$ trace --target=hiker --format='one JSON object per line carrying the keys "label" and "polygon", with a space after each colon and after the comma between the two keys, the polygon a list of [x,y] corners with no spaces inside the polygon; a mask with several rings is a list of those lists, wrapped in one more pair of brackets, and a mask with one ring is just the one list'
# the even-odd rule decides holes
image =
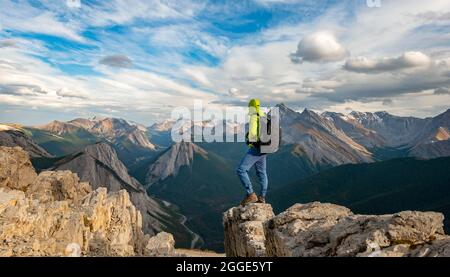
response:
{"label": "hiker", "polygon": [[[265,199],[268,187],[268,179],[266,171],[266,162],[267,154],[261,153],[260,136],[260,117],[266,116],[260,109],[260,101],[257,99],[253,99],[248,103],[250,120],[249,123],[249,131],[247,135],[247,143],[249,148],[239,165],[237,169],[237,173],[243,186],[245,187],[247,195],[241,203],[242,207],[250,203],[265,203]],[[255,166],[257,179],[261,188],[261,194],[257,196],[253,189],[248,173],[253,166]]]}

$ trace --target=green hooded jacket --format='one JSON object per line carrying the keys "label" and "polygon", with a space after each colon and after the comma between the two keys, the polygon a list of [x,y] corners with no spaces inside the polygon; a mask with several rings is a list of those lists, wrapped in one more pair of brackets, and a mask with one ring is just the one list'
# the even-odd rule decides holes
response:
{"label": "green hooded jacket", "polygon": [[[260,117],[264,117],[264,111],[263,113],[260,109],[260,100],[258,99],[253,99],[249,102],[248,106],[249,108],[249,133],[248,138],[250,142],[255,142],[259,141],[260,137],[259,122]],[[254,145],[250,144],[250,148]]]}

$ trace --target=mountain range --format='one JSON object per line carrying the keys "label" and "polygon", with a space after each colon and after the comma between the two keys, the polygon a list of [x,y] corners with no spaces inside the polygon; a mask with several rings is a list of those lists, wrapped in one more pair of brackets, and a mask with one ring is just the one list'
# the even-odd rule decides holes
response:
{"label": "mountain range", "polygon": [[356,141],[374,153],[380,149],[385,149],[397,150],[400,154],[403,149],[403,155],[414,157],[427,158],[433,158],[450,155],[449,147],[450,145],[450,109],[445,112],[437,116],[423,119],[412,117],[404,117],[394,116],[386,112],[367,113],[353,112],[348,115],[336,113],[327,112],[322,115],[326,117]]}
{"label": "mountain range", "polygon": [[[147,127],[123,119],[111,118],[78,119],[65,122],[55,121],[42,126],[0,125],[0,145],[20,146],[31,154],[35,168],[56,170],[65,169],[78,173],[81,179],[89,181],[93,186],[107,186],[112,190],[124,188],[129,191],[135,204],[143,212],[148,232],[153,228],[160,228],[172,232],[183,245],[222,250],[223,232],[221,217],[222,212],[237,204],[243,196],[243,190],[234,171],[247,148],[246,143],[233,143],[219,142],[211,143],[171,142],[171,131],[174,121],[169,120]],[[357,188],[360,184],[368,192],[360,197],[376,196],[381,206],[392,200],[388,193],[397,185],[405,199],[423,188],[415,185],[409,192],[410,184],[393,173],[415,171],[420,174],[419,166],[422,160],[430,160],[430,164],[446,164],[446,157],[450,156],[450,109],[436,117],[422,118],[394,116],[386,112],[353,112],[346,114],[331,112],[318,113],[308,109],[301,112],[295,111],[283,104],[279,104],[282,132],[282,144],[279,151],[268,156],[269,193],[277,207],[285,207],[283,203],[298,202],[303,199],[310,201],[316,198],[339,202],[344,200],[338,197],[345,194],[355,198],[360,196]],[[329,180],[320,192],[314,195],[316,185],[309,185],[308,194],[303,195],[302,187],[312,178]],[[436,206],[438,210],[445,206],[435,203],[441,198],[429,196],[420,207],[406,200],[402,209],[407,209],[409,204],[416,208]],[[397,184],[383,180],[383,193],[379,192],[375,178],[367,178],[373,175],[391,176]],[[208,122],[191,124],[191,128],[215,129],[214,123]],[[246,127],[223,121],[226,130]],[[435,183],[420,179],[424,187],[433,187]],[[337,180],[348,180],[342,192]],[[445,170],[441,170],[436,178],[444,180]],[[362,172],[362,179],[352,180],[357,172]],[[371,212],[372,203],[360,212]],[[344,204],[359,209],[353,202]],[[371,172],[371,167],[384,169]],[[251,171],[251,177],[255,181],[255,174]]]}

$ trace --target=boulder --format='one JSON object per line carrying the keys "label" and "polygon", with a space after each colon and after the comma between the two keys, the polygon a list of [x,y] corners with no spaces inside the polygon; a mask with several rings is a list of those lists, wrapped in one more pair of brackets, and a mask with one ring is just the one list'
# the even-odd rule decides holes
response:
{"label": "boulder", "polygon": [[29,185],[33,182],[37,175],[34,169],[31,164],[28,153],[23,150],[19,147],[10,148],[8,147],[0,147],[0,187],[18,190],[26,190]]}
{"label": "boulder", "polygon": [[165,257],[170,256],[174,256],[175,254],[175,241],[172,234],[164,232],[161,232],[157,234],[157,235],[150,238],[148,240],[144,250],[144,255],[146,256]]}
{"label": "boulder", "polygon": [[244,207],[236,207],[231,209],[224,213],[223,219],[225,238],[224,242],[226,255],[229,257],[257,257],[266,256],[265,245],[265,239],[263,223],[274,216],[272,208],[269,204],[250,204]]}
{"label": "boulder", "polygon": [[352,215],[351,211],[344,207],[332,204],[324,204],[315,202],[307,204],[297,204],[293,206],[264,224],[264,228],[266,236],[266,251],[268,256],[279,256],[283,257],[300,256],[306,257],[323,256],[329,256],[332,252],[329,235],[332,229],[340,219]]}
{"label": "boulder", "polygon": [[88,182],[79,182],[78,176],[70,171],[47,171],[39,174],[39,175],[29,187],[26,192],[27,196],[37,200],[42,203],[65,200],[72,201],[78,203],[92,190]]}
{"label": "boulder", "polygon": [[348,217],[343,219],[336,225],[330,233],[330,245],[333,250],[333,255],[342,256],[369,255],[374,252],[397,245],[405,245],[412,246],[422,244],[434,240],[436,236],[444,234],[443,227],[443,214],[432,212],[416,212],[406,211],[391,215],[372,216],[360,215]]}

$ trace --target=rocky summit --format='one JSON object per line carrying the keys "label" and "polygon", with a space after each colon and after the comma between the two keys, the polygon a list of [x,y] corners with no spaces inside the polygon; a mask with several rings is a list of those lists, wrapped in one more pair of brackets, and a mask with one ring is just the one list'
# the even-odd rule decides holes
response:
{"label": "rocky summit", "polygon": [[280,214],[275,216],[270,205],[266,204],[252,204],[245,207],[235,207],[224,213],[225,243],[226,256],[241,257],[257,256],[278,257],[395,257],[450,257],[450,236],[445,235],[443,228],[444,217],[441,213],[431,212],[405,211],[394,214],[384,215],[355,215],[346,207],[330,204],[315,202],[306,204],[296,204]]}
{"label": "rocky summit", "polygon": [[128,192],[124,190],[108,193],[106,188],[101,187],[93,191],[89,183],[80,181],[77,175],[69,171],[51,171],[43,172],[37,175],[30,162],[28,153],[18,147],[12,148],[0,147],[0,256],[143,256],[171,256],[176,255],[174,249],[174,240],[171,234],[165,233],[160,233],[152,237],[142,232],[142,216],[130,200]]}

